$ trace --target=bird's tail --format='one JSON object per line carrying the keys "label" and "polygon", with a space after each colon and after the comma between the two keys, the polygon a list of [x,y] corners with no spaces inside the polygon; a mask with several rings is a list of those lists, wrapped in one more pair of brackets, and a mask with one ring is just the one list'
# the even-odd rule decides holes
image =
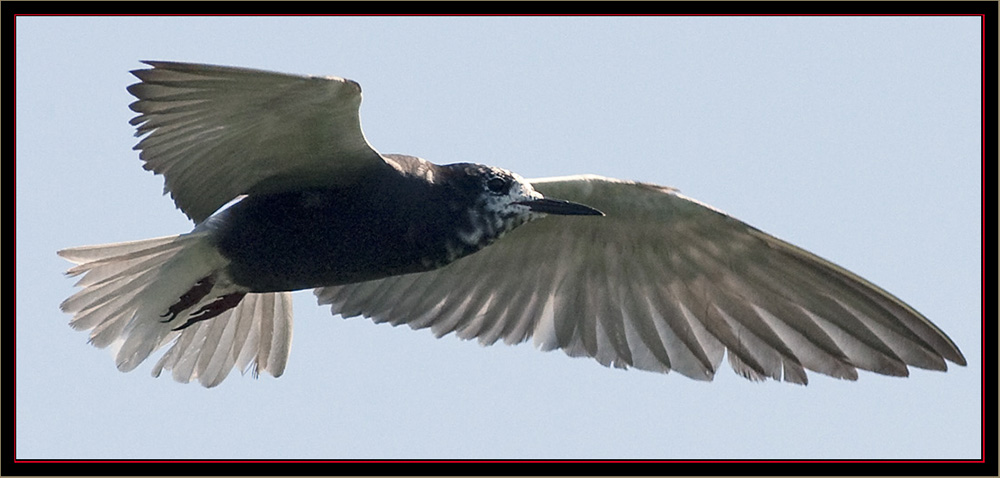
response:
{"label": "bird's tail", "polygon": [[152,375],[157,376],[164,370],[171,370],[175,380],[185,383],[195,379],[208,388],[221,382],[235,366],[244,372],[252,367],[255,375],[262,370],[276,377],[281,375],[286,363],[292,334],[292,310],[290,293],[251,293],[231,283],[224,272],[227,260],[219,254],[208,238],[208,231],[195,231],[191,233],[137,241],[63,249],[57,254],[77,265],[66,271],[69,276],[83,275],[76,285],[83,288],[61,304],[62,311],[73,314],[70,326],[78,330],[90,330],[90,342],[97,347],[115,346],[117,368],[129,372],[156,350],[173,341],[172,345],[154,367]]}

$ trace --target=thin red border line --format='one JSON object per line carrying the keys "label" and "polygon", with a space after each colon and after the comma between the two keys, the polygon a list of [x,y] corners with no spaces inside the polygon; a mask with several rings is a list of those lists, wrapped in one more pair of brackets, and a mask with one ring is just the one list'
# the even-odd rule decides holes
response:
{"label": "thin red border line", "polygon": [[500,459],[228,459],[95,459],[91,460],[85,459],[14,459],[16,463],[62,464],[68,463],[87,464],[205,464],[214,463],[237,464],[342,463],[393,463],[406,464],[429,463],[517,463],[530,464],[553,463],[576,463],[580,464],[601,463],[662,463],[745,464],[754,463],[771,464],[802,463],[845,464],[862,463],[866,464],[899,463],[925,464],[934,463],[948,464],[963,463],[982,463],[985,459],[808,459],[797,460],[765,459],[714,459],[710,460],[672,459]]}
{"label": "thin red border line", "polygon": [[141,459],[129,460],[125,459],[117,460],[110,459],[86,460],[75,459],[71,460],[46,459],[40,460],[21,460],[14,461],[20,463],[63,464],[69,463],[82,464],[208,464],[212,463],[235,464],[279,464],[300,463],[305,464],[318,463],[393,463],[406,464],[429,463],[471,464],[486,463],[538,464],[547,463],[578,464],[615,463],[689,463],[712,464],[744,464],[753,463],[770,464],[803,463],[843,464],[863,463],[867,464],[900,463],[924,464],[931,463],[978,463],[982,460],[969,459],[965,460],[879,460],[875,459],[857,460],[850,459],[836,460],[778,460],[772,459],[750,460],[744,459],[740,460],[636,459],[553,460],[537,459],[533,460],[523,459],[449,459],[403,459],[399,460],[385,459],[327,459],[279,460],[265,459],[213,460],[209,459],[197,460],[151,460]]}
{"label": "thin red border line", "polygon": [[689,13],[685,14],[679,13],[560,13],[556,14],[540,13],[382,13],[216,13],[78,13],[71,14],[54,13],[16,13],[12,16],[53,17],[972,17],[979,16],[985,24],[985,14],[979,13]]}
{"label": "thin red border line", "polygon": [[[981,352],[981,396],[980,422],[981,428],[981,450],[979,459],[899,460],[693,460],[517,460],[175,460],[70,460],[48,459],[40,460],[16,458],[16,439],[14,447],[14,463],[258,463],[564,463],[619,463],[623,462],[646,463],[985,463],[986,458],[985,445],[985,377],[984,356]],[[861,14],[783,14],[779,13],[765,14],[498,14],[494,15],[460,14],[427,14],[405,15],[381,14],[137,14],[81,14],[15,13],[13,17],[24,16],[40,17],[63,16],[620,16],[683,16],[687,17],[710,16],[774,16],[779,17],[802,16],[832,17],[843,16],[925,16],[942,17],[979,16],[981,24],[981,181],[981,263],[985,255],[985,199],[984,193],[985,189],[986,111],[986,77],[985,58],[986,14],[980,13],[959,14],[953,13],[932,14],[885,14],[881,13]],[[981,351],[985,349],[985,268],[981,266]],[[14,44],[16,48],[16,20],[13,24],[14,32]],[[14,425],[15,437],[17,424],[16,420]],[[17,324],[13,324],[15,336]],[[13,167],[16,175],[16,160]],[[13,363],[16,371],[16,356]],[[16,202],[16,186],[15,182],[15,206]],[[16,94],[14,104],[16,111]]]}
{"label": "thin red border line", "polygon": [[[505,462],[528,463],[616,463],[624,461],[642,463],[670,462],[675,463],[930,463],[985,462],[985,391],[982,385],[985,379],[985,367],[981,367],[981,413],[980,417],[981,429],[981,451],[979,460],[792,460],[716,460],[698,461],[676,460],[618,460],[598,461],[584,460],[580,461],[542,460],[513,461],[503,460],[440,461],[436,460],[404,460],[400,461],[386,460],[320,460],[316,461],[282,460],[182,460],[176,461],[158,460],[17,460],[15,443],[15,463],[314,463],[330,463],[341,462],[364,463],[419,463],[423,462],[444,463],[498,463]],[[658,14],[650,16],[979,16],[981,21],[981,202],[981,212],[985,207],[985,196],[982,194],[985,188],[985,14],[786,14]],[[985,268],[981,268],[981,310],[985,315]],[[981,258],[985,257],[985,215],[981,219]],[[985,320],[981,324],[981,350],[985,350]],[[211,16],[275,16],[273,15],[239,14],[208,15]],[[58,14],[15,14],[15,16],[65,16]],[[574,16],[642,16],[622,14],[616,15],[583,14]],[[111,16],[162,16],[150,14],[124,14]],[[281,16],[316,16],[307,14],[286,14]],[[446,16],[483,16],[479,15],[455,14]],[[565,15],[522,15],[520,16],[566,16]],[[84,16],[109,16],[100,14],[85,14]],[[16,47],[16,22],[14,22],[15,43]],[[206,16],[196,14],[178,16]]]}
{"label": "thin red border line", "polygon": [[[985,264],[985,197],[983,193],[985,189],[986,128],[986,69],[985,65],[986,35],[986,16],[982,13],[981,17],[981,187],[980,191],[981,199],[981,264]],[[986,458],[985,445],[986,440],[985,411],[986,398],[985,393],[985,340],[986,333],[985,326],[985,267],[981,266],[981,342],[980,346],[981,360],[980,366],[981,370],[981,378],[980,382],[981,392],[980,398],[981,402],[980,418],[981,430],[981,449],[980,458],[984,463]]]}

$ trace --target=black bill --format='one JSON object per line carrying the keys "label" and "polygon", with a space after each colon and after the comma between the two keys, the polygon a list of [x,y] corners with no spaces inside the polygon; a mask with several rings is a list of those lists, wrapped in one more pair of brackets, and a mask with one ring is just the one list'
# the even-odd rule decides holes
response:
{"label": "black bill", "polygon": [[535,200],[515,202],[517,204],[527,205],[532,211],[549,214],[560,215],[595,215],[604,216],[603,212],[585,205],[568,201],[553,199],[544,198]]}

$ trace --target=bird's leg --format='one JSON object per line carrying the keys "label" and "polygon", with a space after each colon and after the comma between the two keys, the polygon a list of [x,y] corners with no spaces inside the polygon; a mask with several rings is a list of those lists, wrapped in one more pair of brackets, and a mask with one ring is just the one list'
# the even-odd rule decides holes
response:
{"label": "bird's leg", "polygon": [[247,293],[239,292],[222,296],[210,303],[205,305],[189,317],[189,319],[182,325],[171,330],[178,331],[190,326],[197,322],[206,320],[215,317],[239,304],[239,303]]}
{"label": "bird's leg", "polygon": [[211,276],[207,276],[198,281],[195,285],[181,296],[178,302],[169,307],[167,312],[160,317],[171,316],[162,322],[166,323],[175,319],[180,312],[196,304],[210,292],[214,285],[214,281]]}

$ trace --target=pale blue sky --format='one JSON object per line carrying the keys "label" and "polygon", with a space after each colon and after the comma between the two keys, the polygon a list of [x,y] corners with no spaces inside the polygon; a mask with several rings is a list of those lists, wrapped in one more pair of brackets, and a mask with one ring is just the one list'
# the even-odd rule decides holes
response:
{"label": "pale blue sky", "polygon": [[[978,17],[653,17],[649,18],[19,17],[16,26],[16,230],[17,458],[976,458],[980,452],[982,186],[980,146],[980,25]],[[214,390],[149,377],[150,363],[127,375],[116,371],[109,353],[86,345],[86,334],[71,330],[57,304],[74,291],[58,248],[183,233],[192,226],[162,193],[162,179],[143,170],[134,150],[126,88],[143,59],[202,62],[354,78],[364,87],[363,126],[369,141],[382,152],[415,154],[437,163],[480,162],[508,168],[528,177],[591,173],[668,185],[833,261],[880,285],[924,313],[956,341],[971,365],[943,373],[914,370],[906,380],[863,373],[856,383],[811,374],[809,386],[744,381],[724,365],[713,383],[696,382],[679,375],[605,369],[593,361],[537,351],[529,344],[483,348],[474,342],[333,316],[307,292],[296,293],[294,342],[286,374],[278,379],[234,375]]]}

